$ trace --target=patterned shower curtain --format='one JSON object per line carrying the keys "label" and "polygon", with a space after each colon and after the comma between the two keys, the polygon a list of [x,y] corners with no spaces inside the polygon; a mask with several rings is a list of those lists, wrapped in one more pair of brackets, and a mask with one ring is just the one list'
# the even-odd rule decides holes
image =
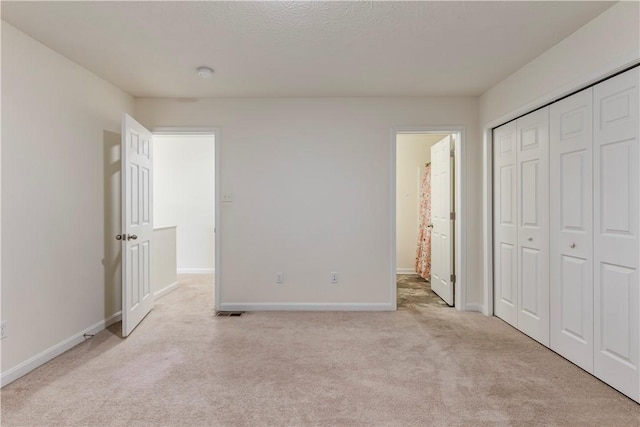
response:
{"label": "patterned shower curtain", "polygon": [[431,230],[428,226],[431,222],[431,165],[427,163],[422,179],[420,193],[419,228],[416,256],[416,264],[415,268],[417,273],[426,280],[430,280],[431,268],[431,256],[430,252],[431,246]]}

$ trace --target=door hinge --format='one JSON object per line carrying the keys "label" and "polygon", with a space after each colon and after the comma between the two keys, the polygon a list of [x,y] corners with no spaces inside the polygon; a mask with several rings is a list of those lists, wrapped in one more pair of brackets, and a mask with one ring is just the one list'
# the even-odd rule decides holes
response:
{"label": "door hinge", "polygon": [[450,279],[451,283],[454,284],[456,283],[456,276],[455,274],[451,274]]}
{"label": "door hinge", "polygon": [[456,150],[452,149],[450,151],[450,157],[453,158],[455,157],[455,151]]}
{"label": "door hinge", "polygon": [[450,212],[450,218],[451,220],[455,220],[456,218],[456,213],[454,212]]}

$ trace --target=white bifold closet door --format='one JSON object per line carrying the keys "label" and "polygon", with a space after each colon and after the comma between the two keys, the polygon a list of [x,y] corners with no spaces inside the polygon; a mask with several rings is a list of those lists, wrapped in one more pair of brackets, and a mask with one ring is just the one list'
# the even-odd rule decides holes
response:
{"label": "white bifold closet door", "polygon": [[494,168],[493,191],[494,197],[494,311],[496,316],[517,327],[517,228],[516,223],[517,219],[516,200],[517,195],[516,168],[516,122],[512,121],[494,130],[493,138]]}
{"label": "white bifold closet door", "polygon": [[496,315],[640,403],[640,141],[640,67],[629,70],[495,129],[494,134],[494,304]]}
{"label": "white bifold closet door", "polygon": [[545,345],[549,346],[549,107],[545,107],[516,120],[517,136],[517,162],[518,262],[518,310],[517,325],[518,329]]}
{"label": "white bifold closet door", "polygon": [[594,292],[594,335],[595,339],[594,368],[595,375],[636,400],[640,399],[639,351],[640,347],[640,303],[638,270],[640,261],[639,218],[639,116],[639,70],[637,67],[594,86]]}
{"label": "white bifold closet door", "polygon": [[550,348],[589,372],[593,372],[593,186],[592,160],[593,142],[592,119],[593,89],[589,88],[551,105],[550,114],[550,195],[551,214],[550,219],[550,317]]}
{"label": "white bifold closet door", "polygon": [[548,346],[549,339],[549,152],[548,106],[502,126],[494,130],[494,281],[495,286],[494,309],[496,315],[533,338]]}

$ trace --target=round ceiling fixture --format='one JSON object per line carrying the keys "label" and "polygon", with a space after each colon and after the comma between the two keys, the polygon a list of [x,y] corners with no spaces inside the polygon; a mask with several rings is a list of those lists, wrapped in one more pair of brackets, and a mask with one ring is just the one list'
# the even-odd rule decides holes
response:
{"label": "round ceiling fixture", "polygon": [[202,78],[210,78],[213,74],[214,70],[210,68],[205,66],[201,66],[197,68],[197,70],[198,76]]}

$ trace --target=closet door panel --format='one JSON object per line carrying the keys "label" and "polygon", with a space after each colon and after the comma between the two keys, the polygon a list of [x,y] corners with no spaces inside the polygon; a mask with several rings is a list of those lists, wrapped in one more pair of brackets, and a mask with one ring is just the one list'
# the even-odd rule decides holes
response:
{"label": "closet door panel", "polygon": [[640,303],[638,270],[640,254],[640,241],[638,237],[639,217],[639,161],[638,138],[639,129],[638,86],[640,76],[636,68],[594,86],[594,272],[595,334],[594,374],[619,390],[636,400],[640,399],[639,353],[640,349]]}
{"label": "closet door panel", "polygon": [[593,182],[592,165],[593,139],[592,120],[593,90],[589,88],[551,105],[550,112],[550,321],[550,348],[589,372],[593,372],[593,217]]}
{"label": "closet door panel", "polygon": [[516,172],[516,122],[514,121],[495,129],[493,135],[494,171],[494,304],[494,311],[496,316],[517,327],[517,302],[518,296],[517,281],[517,226],[516,193],[517,187]]}
{"label": "closet door panel", "polygon": [[[563,334],[567,335],[570,339],[577,341],[579,345],[584,345],[585,350],[583,354],[590,362],[585,364],[584,369],[591,370],[592,363],[592,352],[593,342],[590,337],[592,329],[592,324],[585,320],[585,312],[592,311],[592,308],[583,302],[593,300],[590,295],[587,299],[587,294],[582,286],[586,278],[591,275],[587,268],[589,264],[585,259],[576,257],[561,255],[559,264],[561,276],[559,289],[560,293],[560,317],[561,321],[559,331]],[[568,356],[572,354],[569,351],[559,353]]]}
{"label": "closet door panel", "polygon": [[545,107],[518,119],[516,123],[517,133],[517,173],[517,222],[518,234],[517,238],[518,304],[517,325],[520,330],[545,345],[549,345],[549,132],[549,108]]}

